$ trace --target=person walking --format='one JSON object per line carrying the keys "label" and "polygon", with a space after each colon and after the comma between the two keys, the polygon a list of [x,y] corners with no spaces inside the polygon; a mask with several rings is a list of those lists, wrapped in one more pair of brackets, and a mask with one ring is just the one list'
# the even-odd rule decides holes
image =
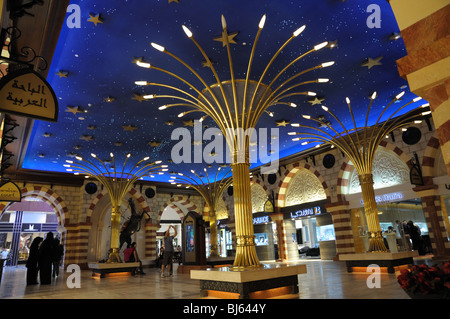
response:
{"label": "person walking", "polygon": [[[167,266],[168,277],[173,275],[172,262],[172,261],[174,253],[173,240],[177,235],[177,231],[175,227],[171,224],[165,233],[164,238],[164,248],[165,246],[163,257],[163,263],[161,267],[161,278],[165,277],[164,271]],[[170,235],[170,229],[173,228],[174,230],[174,235]]]}
{"label": "person walking", "polygon": [[27,285],[33,285],[38,284],[38,279],[37,281],[38,273],[38,259],[39,247],[43,240],[43,238],[41,237],[36,237],[33,241],[30,247],[30,250],[26,264],[27,271],[26,278]]}
{"label": "person walking", "polygon": [[53,266],[53,269],[52,276],[55,277],[59,276],[59,270],[62,257],[64,254],[64,248],[62,244],[61,245],[60,240],[59,238],[55,238],[55,243],[54,241],[55,246],[54,257],[52,262]]}
{"label": "person walking", "polygon": [[39,251],[38,262],[39,272],[40,284],[42,285],[51,284],[52,266],[55,253],[55,246],[53,233],[49,232],[44,240],[41,245]]}

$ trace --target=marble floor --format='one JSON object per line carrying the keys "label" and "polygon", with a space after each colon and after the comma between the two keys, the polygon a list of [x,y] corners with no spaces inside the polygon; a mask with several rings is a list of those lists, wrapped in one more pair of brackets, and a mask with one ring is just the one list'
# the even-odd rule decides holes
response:
{"label": "marble floor", "polygon": [[[179,274],[175,272],[173,277],[161,278],[159,270],[155,268],[145,268],[146,275],[109,277],[103,278],[91,277],[91,271],[82,269],[80,279],[80,288],[70,288],[76,282],[70,277],[72,273],[61,271],[60,275],[49,285],[42,285],[26,286],[26,268],[19,266],[17,267],[5,267],[0,288],[0,299],[7,299],[185,299],[199,299],[199,281],[190,279],[188,274]],[[380,288],[369,288],[367,284],[368,274],[347,273],[344,262],[326,261],[315,259],[306,259],[298,261],[307,265],[307,274],[299,274],[299,299],[409,299],[407,295],[398,285],[395,274],[381,274]]]}

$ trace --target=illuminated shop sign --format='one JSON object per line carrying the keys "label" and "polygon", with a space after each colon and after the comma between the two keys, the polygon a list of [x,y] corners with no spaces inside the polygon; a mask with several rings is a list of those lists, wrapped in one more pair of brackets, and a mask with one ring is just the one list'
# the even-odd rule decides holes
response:
{"label": "illuminated shop sign", "polygon": [[25,223],[23,224],[22,225],[22,232],[41,232],[42,226],[43,225],[39,223],[33,224],[29,223]]}
{"label": "illuminated shop sign", "polygon": [[256,217],[253,218],[253,225],[256,225],[263,224],[271,222],[270,216],[268,215],[264,216]]}
{"label": "illuminated shop sign", "polygon": [[290,215],[291,218],[298,218],[302,217],[320,215],[322,212],[321,207],[319,206],[314,206],[316,207],[304,208],[306,209],[301,209],[295,212],[291,212]]}
{"label": "illuminated shop sign", "polygon": [[280,209],[283,214],[285,219],[293,219],[313,217],[318,215],[322,215],[327,213],[325,206],[327,201],[325,200],[321,200],[319,201],[311,202],[287,207],[283,207]]}
{"label": "illuminated shop sign", "polygon": [[[391,193],[380,195],[376,195],[375,198],[376,203],[384,203],[399,200],[403,199],[403,194],[400,192],[394,192],[396,193]],[[363,200],[361,198],[361,204],[363,204]]]}

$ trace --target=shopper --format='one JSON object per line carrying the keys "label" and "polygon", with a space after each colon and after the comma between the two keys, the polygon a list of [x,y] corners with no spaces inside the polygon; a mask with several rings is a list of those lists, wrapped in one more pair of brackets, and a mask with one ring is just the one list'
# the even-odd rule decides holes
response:
{"label": "shopper", "polygon": [[421,255],[423,254],[423,250],[421,248],[421,233],[420,229],[414,222],[410,220],[407,224],[408,224],[409,231],[412,243],[413,249],[419,251],[419,255]]}
{"label": "shopper", "polygon": [[44,240],[41,245],[39,251],[38,262],[40,282],[41,285],[51,284],[52,266],[55,253],[55,245],[53,233],[49,232]]}
{"label": "shopper", "polygon": [[36,237],[33,241],[30,247],[30,250],[26,264],[27,272],[26,279],[27,285],[33,285],[38,284],[38,279],[37,281],[38,273],[38,259],[39,247],[43,240],[43,238],[41,237]]}
{"label": "shopper", "polygon": [[139,262],[139,264],[140,264],[138,268],[132,272],[132,275],[135,275],[137,270],[139,270],[140,275],[144,275],[147,274],[143,271],[143,267],[142,262],[139,257],[137,251],[136,246],[136,242],[133,242],[130,247],[127,248],[124,252],[124,258],[125,262]]}
{"label": "shopper", "polygon": [[53,271],[52,275],[53,277],[57,277],[59,274],[59,270],[62,257],[64,254],[64,248],[62,244],[61,245],[60,240],[61,239],[57,238],[55,240],[55,251],[53,261]]}
{"label": "shopper", "polygon": [[[164,242],[164,248],[163,263],[161,267],[161,277],[165,277],[164,271],[167,266],[168,277],[173,275],[172,262],[174,251],[173,243],[173,239],[177,236],[177,232],[176,228],[172,225],[171,224],[165,233]],[[170,235],[170,229],[173,228],[174,230],[174,235]]]}

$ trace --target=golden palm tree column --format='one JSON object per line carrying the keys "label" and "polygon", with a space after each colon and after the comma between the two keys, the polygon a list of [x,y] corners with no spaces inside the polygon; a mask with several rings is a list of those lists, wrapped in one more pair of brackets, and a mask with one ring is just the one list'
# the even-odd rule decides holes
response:
{"label": "golden palm tree column", "polygon": [[244,163],[235,163],[231,164],[233,175],[233,187],[234,207],[236,234],[236,254],[233,266],[236,267],[244,267],[259,266],[260,264],[256,252],[254,237],[250,186],[249,169],[250,165],[248,162]]}
{"label": "golden palm tree column", "polygon": [[373,185],[373,179],[372,174],[369,173],[367,174],[358,175],[361,187],[365,213],[367,223],[368,227],[369,239],[369,252],[386,252],[387,250],[384,244],[383,238],[378,216],[378,212]]}
{"label": "golden palm tree column", "polygon": [[211,257],[215,257],[219,256],[218,249],[218,235],[217,222],[215,212],[214,210],[210,208],[209,215],[210,235],[210,255]]}
{"label": "golden palm tree column", "polygon": [[109,263],[116,262],[121,262],[119,254],[119,245],[120,227],[121,215],[120,208],[120,204],[118,204],[113,202],[111,210],[111,241],[110,245],[111,247],[109,255],[107,262]]}

